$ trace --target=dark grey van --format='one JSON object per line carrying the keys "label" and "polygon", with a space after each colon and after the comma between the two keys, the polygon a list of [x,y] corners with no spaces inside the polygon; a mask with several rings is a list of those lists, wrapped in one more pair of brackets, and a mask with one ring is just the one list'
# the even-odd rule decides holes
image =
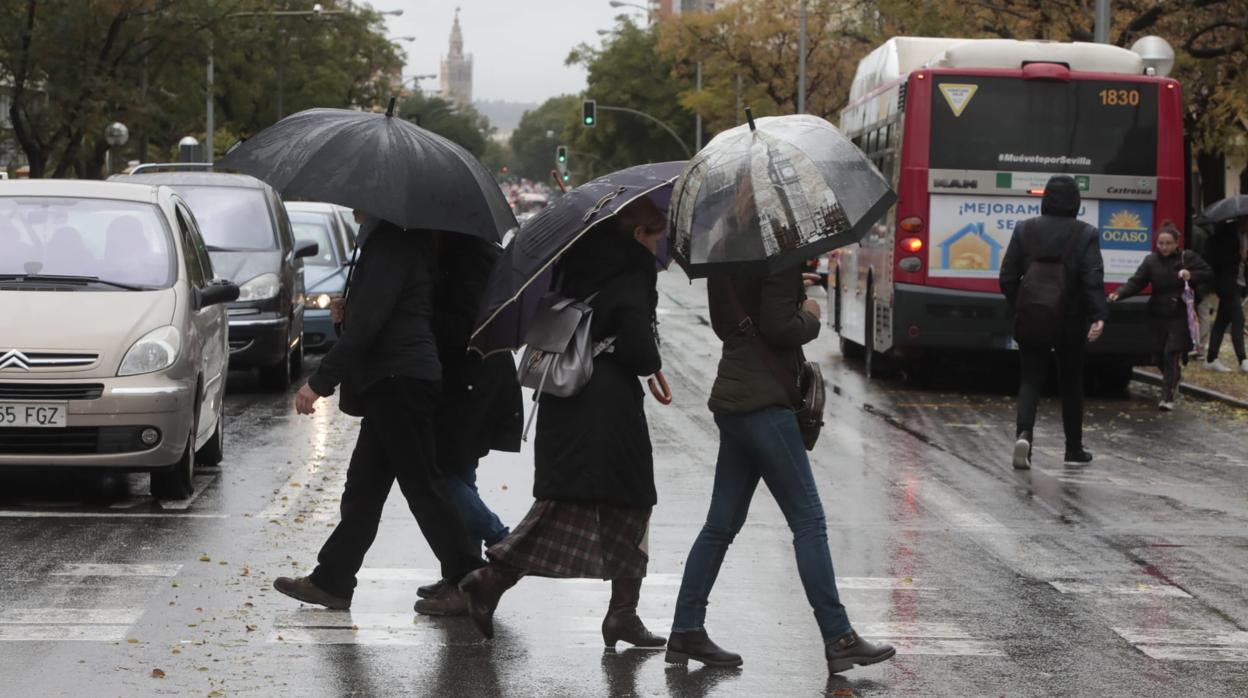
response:
{"label": "dark grey van", "polygon": [[112,177],[119,181],[170,185],[190,206],[199,224],[216,273],[236,284],[240,290],[239,300],[228,305],[229,325],[230,369],[259,368],[263,385],[276,390],[286,389],[302,372],[305,299],[303,257],[318,254],[316,243],[297,243],[285,208],[274,188],[249,175],[210,172],[158,171]]}

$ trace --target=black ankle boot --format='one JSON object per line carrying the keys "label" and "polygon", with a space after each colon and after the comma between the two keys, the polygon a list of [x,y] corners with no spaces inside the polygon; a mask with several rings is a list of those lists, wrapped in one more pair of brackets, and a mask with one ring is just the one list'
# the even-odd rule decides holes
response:
{"label": "black ankle boot", "polygon": [[687,665],[691,658],[708,666],[721,667],[734,667],[741,666],[743,661],[740,655],[724,650],[710,640],[705,630],[686,632],[672,632],[669,637],[665,659],[667,663]]}
{"label": "black ankle boot", "polygon": [[602,624],[602,633],[605,646],[614,649],[618,641],[622,640],[638,647],[659,648],[667,642],[664,638],[650,633],[636,612],[642,582],[641,578],[612,579],[612,594],[608,610]]}
{"label": "black ankle boot", "polygon": [[885,643],[873,643],[858,636],[853,630],[837,638],[825,641],[825,655],[828,665],[829,673],[838,673],[850,669],[855,665],[863,666],[878,663],[892,658],[895,654],[895,648]]}

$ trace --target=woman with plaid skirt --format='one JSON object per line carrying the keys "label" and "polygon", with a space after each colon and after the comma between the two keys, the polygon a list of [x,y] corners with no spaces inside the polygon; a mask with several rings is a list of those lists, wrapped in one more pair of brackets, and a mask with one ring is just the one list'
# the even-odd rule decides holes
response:
{"label": "woman with plaid skirt", "polygon": [[666,224],[664,215],[643,196],[585,235],[566,253],[559,266],[563,295],[584,300],[593,294],[591,332],[594,343],[613,337],[610,350],[595,357],[592,378],[579,394],[565,398],[543,395],[538,413],[535,452],[534,506],[508,537],[487,549],[489,564],[460,581],[473,621],[487,639],[493,636],[492,616],[502,594],[523,576],[610,579],[613,591],[602,629],[604,643],[611,648],[620,640],[639,646],[662,647],[666,640],[649,632],[635,612],[647,563],[648,520],[656,500],[651,447],[639,377],[656,373],[662,367],[654,329],[657,300],[655,250]]}

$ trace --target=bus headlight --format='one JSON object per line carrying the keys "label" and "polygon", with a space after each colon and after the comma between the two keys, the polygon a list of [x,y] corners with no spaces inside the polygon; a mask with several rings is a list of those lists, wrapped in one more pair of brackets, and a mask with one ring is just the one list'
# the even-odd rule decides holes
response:
{"label": "bus headlight", "polygon": [[321,293],[315,297],[315,306],[320,309],[328,309],[332,302],[332,298],[329,294]]}

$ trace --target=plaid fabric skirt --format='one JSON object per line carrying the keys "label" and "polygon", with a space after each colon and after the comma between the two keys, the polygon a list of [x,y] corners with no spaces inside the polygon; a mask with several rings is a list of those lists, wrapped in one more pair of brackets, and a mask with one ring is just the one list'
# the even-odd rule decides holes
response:
{"label": "plaid fabric skirt", "polygon": [[526,574],[545,577],[611,579],[645,577],[648,560],[648,524],[651,508],[626,508],[606,504],[576,503],[538,499],[508,537],[486,550],[490,559],[523,570]]}

